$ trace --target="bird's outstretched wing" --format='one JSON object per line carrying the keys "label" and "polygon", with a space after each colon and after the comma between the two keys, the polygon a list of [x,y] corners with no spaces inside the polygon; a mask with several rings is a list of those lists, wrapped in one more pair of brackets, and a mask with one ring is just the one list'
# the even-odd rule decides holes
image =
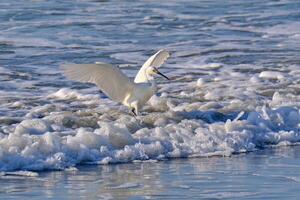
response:
{"label": "bird's outstretched wing", "polygon": [[150,57],[143,65],[137,74],[134,80],[135,83],[146,82],[148,81],[146,75],[146,69],[151,66],[158,68],[159,67],[167,60],[170,56],[169,52],[165,50],[159,50],[159,51]]}
{"label": "bird's outstretched wing", "polygon": [[114,101],[121,102],[124,100],[127,95],[132,89],[133,83],[120,69],[109,64],[103,63],[98,63],[96,64],[66,64],[61,66],[61,68],[64,72],[64,75],[68,78],[72,80],[83,82],[87,82],[96,84],[108,97]]}

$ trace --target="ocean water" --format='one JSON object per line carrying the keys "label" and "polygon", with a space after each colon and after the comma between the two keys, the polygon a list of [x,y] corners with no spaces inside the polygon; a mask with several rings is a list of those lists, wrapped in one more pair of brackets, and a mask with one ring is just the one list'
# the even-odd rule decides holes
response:
{"label": "ocean water", "polygon": [[254,200],[261,199],[293,199],[299,199],[300,172],[299,159],[299,154],[300,146],[282,147],[268,149],[252,152],[246,155],[242,154],[234,155],[230,157],[211,157],[205,158],[171,159],[166,161],[154,162],[139,162],[111,165],[80,165],[77,170],[57,171],[52,171],[35,173],[21,172],[11,172],[4,175],[0,176],[0,181],[1,185],[0,194],[0,199],[20,199],[24,200],[52,199],[141,199],[203,199],[207,200],[240,199]]}
{"label": "ocean water", "polygon": [[[128,167],[126,173],[135,169],[137,162],[140,168],[150,161],[151,169],[157,165],[157,172],[164,174],[169,167],[175,167],[181,163],[185,166],[199,164],[199,168],[204,167],[202,163],[225,162],[228,168],[235,166],[235,155],[244,162],[251,162],[261,155],[262,149],[267,149],[262,155],[273,157],[269,149],[287,149],[283,152],[297,151],[300,138],[299,130],[300,126],[300,80],[300,2],[292,0],[262,1],[180,1],[174,0],[169,2],[151,1],[108,1],[86,0],[68,1],[48,0],[21,0],[9,1],[1,0],[0,5],[0,155],[1,186],[7,181],[5,177],[26,177],[54,176],[54,183],[64,184],[69,173],[75,172],[79,174],[78,180],[83,180],[85,175],[99,177],[100,185],[102,172],[99,176],[99,170],[108,170],[104,175],[113,177],[114,169]],[[108,62],[120,67],[129,76],[133,78],[142,64],[159,49],[167,49],[172,55],[160,70],[172,80],[168,81],[158,78],[159,91],[142,110],[142,115],[138,120],[131,115],[127,108],[111,101],[93,85],[70,81],[63,76],[59,66],[64,63],[81,63]],[[126,185],[119,185],[108,187],[140,188],[140,183],[130,182]],[[285,159],[281,159],[280,167],[285,168]],[[218,172],[209,171],[214,176],[221,176]],[[171,173],[167,178],[172,179],[175,175]],[[2,194],[10,190],[0,190]],[[245,195],[250,191],[244,189]],[[215,191],[207,189],[207,193]],[[220,195],[228,195],[226,191]],[[17,188],[13,193],[19,193]]]}

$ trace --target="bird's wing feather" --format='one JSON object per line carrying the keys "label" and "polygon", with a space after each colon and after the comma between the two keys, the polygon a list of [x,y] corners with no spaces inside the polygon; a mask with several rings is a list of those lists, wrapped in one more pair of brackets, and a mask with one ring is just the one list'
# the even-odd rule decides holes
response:
{"label": "bird's wing feather", "polygon": [[147,79],[145,75],[146,69],[151,66],[159,68],[170,56],[169,52],[165,50],[159,50],[159,51],[150,57],[143,65],[137,74],[135,78],[134,82],[147,82]]}
{"label": "bird's wing feather", "polygon": [[148,67],[150,66],[159,67],[168,59],[170,55],[168,51],[164,50],[159,50],[158,52],[153,55],[144,63],[142,67]]}
{"label": "bird's wing feather", "polygon": [[109,64],[103,63],[99,63],[95,64],[66,64],[61,66],[62,71],[63,70],[66,77],[72,80],[83,82],[87,82],[96,84],[107,96],[113,100],[118,102],[122,102],[131,90],[133,85],[133,83],[120,69]]}

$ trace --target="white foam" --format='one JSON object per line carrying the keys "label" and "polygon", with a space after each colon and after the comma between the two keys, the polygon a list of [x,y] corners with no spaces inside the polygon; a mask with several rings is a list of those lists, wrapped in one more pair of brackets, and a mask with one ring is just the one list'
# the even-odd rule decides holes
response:
{"label": "white foam", "polygon": [[24,120],[19,124],[17,126],[14,133],[20,135],[24,134],[39,135],[47,132],[52,130],[50,125],[47,121],[40,119],[26,119],[28,120]]}
{"label": "white foam", "polygon": [[200,87],[204,85],[206,81],[205,80],[204,78],[199,78],[197,81],[196,85]]}
{"label": "white foam", "polygon": [[264,71],[260,73],[259,76],[261,78],[270,79],[274,79],[281,80],[285,78],[284,74],[280,72],[274,71]]}
{"label": "white foam", "polygon": [[224,66],[220,63],[207,63],[209,64],[199,65],[195,65],[195,64],[188,67],[191,68],[196,68],[210,70],[216,70]]}
{"label": "white foam", "polygon": [[140,184],[139,183],[135,183],[127,182],[129,183],[125,183],[120,185],[109,187],[112,189],[123,189],[136,188],[140,186]]}
{"label": "white foam", "polygon": [[26,37],[26,39],[22,38],[13,37],[15,38],[7,37],[0,37],[0,42],[3,42],[13,44],[14,46],[21,47],[60,47],[63,45],[60,43],[56,42],[40,38],[34,38]]}
{"label": "white foam", "polygon": [[86,94],[86,95],[79,93],[75,90],[72,90],[68,88],[64,88],[60,89],[56,92],[47,96],[50,98],[54,98],[62,100],[76,99],[81,100],[93,100],[101,98],[98,96],[100,95],[96,95]]}
{"label": "white foam", "polygon": [[17,171],[13,172],[5,172],[0,175],[5,176],[18,176],[33,177],[37,177],[40,175],[36,172],[28,171]]}
{"label": "white foam", "polygon": [[[288,145],[295,142],[300,141],[300,136],[298,132],[300,120],[299,110],[292,107],[280,106],[276,109],[265,107],[249,112],[247,118],[243,117],[246,113],[240,112],[231,120],[224,115],[213,112],[199,113],[193,109],[179,113],[149,114],[142,118],[143,122],[157,124],[153,127],[146,127],[132,117],[119,118],[120,123],[111,121],[109,122],[99,121],[100,128],[93,129],[89,128],[68,129],[64,128],[59,131],[71,131],[66,135],[51,129],[48,123],[56,123],[58,122],[41,119],[30,119],[24,120],[16,126],[15,131],[6,135],[0,135],[0,165],[2,171],[21,170],[66,169],[85,162],[103,164],[123,162],[135,162],[139,160],[160,160],[165,158],[180,157],[211,156],[216,155],[229,156],[233,153],[252,151],[265,145]],[[277,93],[273,97],[274,104],[278,102]],[[158,123],[157,119],[165,121]]]}
{"label": "white foam", "polygon": [[299,30],[300,22],[292,22],[294,23],[282,24],[276,25],[269,28],[265,28],[263,31],[268,33],[271,34],[278,35],[276,34],[291,35],[296,34],[300,34],[300,28]]}

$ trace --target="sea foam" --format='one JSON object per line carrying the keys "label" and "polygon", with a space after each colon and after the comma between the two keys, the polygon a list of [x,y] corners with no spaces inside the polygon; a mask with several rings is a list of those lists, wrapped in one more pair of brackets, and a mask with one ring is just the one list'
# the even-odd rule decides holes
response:
{"label": "sea foam", "polygon": [[[267,106],[263,106],[257,110],[238,113],[233,116],[215,112],[203,111],[192,112],[168,110],[157,114],[154,119],[147,122],[147,118],[151,117],[154,113],[141,117],[140,121],[130,117],[131,121],[125,116],[117,121],[99,121],[98,128],[94,129],[88,128],[72,128],[62,127],[58,133],[53,127],[57,122],[44,119],[25,119],[15,127],[15,131],[8,134],[1,134],[0,141],[0,171],[25,170],[66,169],[81,163],[94,163],[102,164],[126,162],[132,162],[138,160],[158,160],[179,157],[199,157],[216,155],[229,156],[234,153],[253,151],[257,149],[271,145],[286,145],[300,141],[299,128],[300,117],[299,109],[289,106],[279,106],[275,109]],[[282,103],[276,93],[270,103]],[[154,98],[152,104],[159,105],[158,101],[167,101]],[[165,122],[157,122],[162,120]]]}

